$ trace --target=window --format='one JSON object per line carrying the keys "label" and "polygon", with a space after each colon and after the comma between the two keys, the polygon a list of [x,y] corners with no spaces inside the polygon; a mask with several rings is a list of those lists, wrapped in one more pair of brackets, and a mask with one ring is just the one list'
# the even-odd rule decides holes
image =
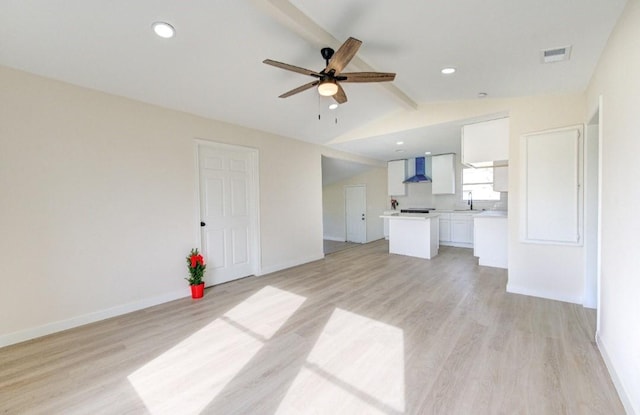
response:
{"label": "window", "polygon": [[500,200],[500,193],[493,191],[493,170],[492,166],[487,168],[464,168],[462,172],[462,180],[463,200],[469,200],[469,195],[471,192],[473,200]]}

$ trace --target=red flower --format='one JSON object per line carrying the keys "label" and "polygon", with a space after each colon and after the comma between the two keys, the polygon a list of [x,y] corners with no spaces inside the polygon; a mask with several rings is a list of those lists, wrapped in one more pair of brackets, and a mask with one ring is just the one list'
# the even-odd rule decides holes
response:
{"label": "red flower", "polygon": [[199,255],[191,255],[190,258],[191,264],[191,268],[194,268],[199,264],[204,266],[204,259],[202,255],[198,254]]}

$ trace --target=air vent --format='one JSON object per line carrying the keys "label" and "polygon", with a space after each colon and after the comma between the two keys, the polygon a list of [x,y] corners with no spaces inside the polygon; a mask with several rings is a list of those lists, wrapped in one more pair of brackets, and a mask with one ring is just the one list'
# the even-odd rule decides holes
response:
{"label": "air vent", "polygon": [[571,46],[564,47],[544,50],[541,51],[541,59],[542,63],[551,63],[569,60],[571,52]]}

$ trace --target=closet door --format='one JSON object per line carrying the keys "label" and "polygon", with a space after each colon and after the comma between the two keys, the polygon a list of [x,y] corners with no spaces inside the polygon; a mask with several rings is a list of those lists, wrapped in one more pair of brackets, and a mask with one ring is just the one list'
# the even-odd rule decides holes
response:
{"label": "closet door", "polygon": [[521,138],[522,186],[523,192],[521,238],[523,242],[574,245],[581,245],[582,216],[582,126],[576,126],[556,130],[527,134]]}

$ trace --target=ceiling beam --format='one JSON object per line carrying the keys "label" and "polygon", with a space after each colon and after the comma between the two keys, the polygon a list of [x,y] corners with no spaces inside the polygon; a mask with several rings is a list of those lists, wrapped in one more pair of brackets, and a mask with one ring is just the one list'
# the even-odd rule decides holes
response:
{"label": "ceiling beam", "polygon": [[[280,23],[310,43],[320,48],[328,46],[331,46],[337,49],[343,42],[338,40],[329,33],[287,0],[252,0],[254,4]],[[418,104],[394,84],[390,82],[384,82],[376,84],[380,87],[388,91],[398,102],[408,109],[417,110]],[[349,64],[356,67],[359,71],[370,72],[376,72],[376,70],[356,55]]]}

